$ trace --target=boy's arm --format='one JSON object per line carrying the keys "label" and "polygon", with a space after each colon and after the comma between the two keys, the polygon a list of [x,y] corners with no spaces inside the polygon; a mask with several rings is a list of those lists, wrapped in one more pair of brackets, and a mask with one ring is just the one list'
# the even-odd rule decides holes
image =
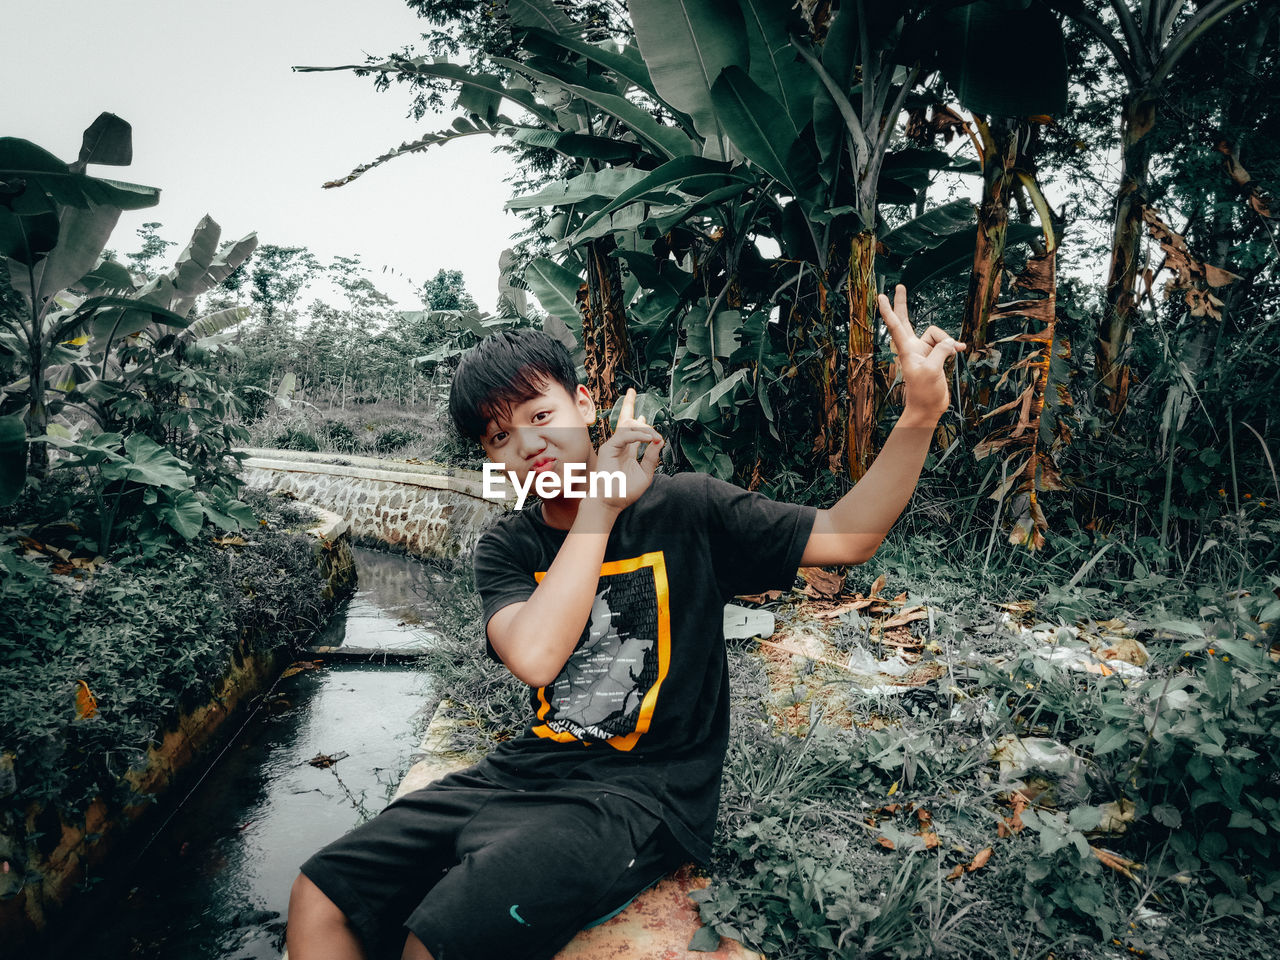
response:
{"label": "boy's arm", "polygon": [[[549,569],[529,599],[502,607],[488,620],[487,633],[490,644],[509,670],[527,685],[541,687],[553,682],[575,649],[591,614],[609,535],[618,515],[647,489],[657,466],[663,438],[642,418],[633,418],[635,391],[629,389],[621,409],[617,429],[597,454],[596,469],[607,471],[619,470],[626,475],[626,482],[616,496],[584,497],[568,533]],[[642,460],[637,461],[636,452],[640,443],[649,443]]]}
{"label": "boy's arm", "polygon": [[541,687],[552,682],[574,650],[590,615],[608,537],[617,514],[588,499],[580,505],[577,517],[548,571],[528,600],[507,605],[496,612],[488,621],[487,632],[490,643],[511,673],[530,686]]}
{"label": "boy's arm", "polygon": [[893,306],[883,293],[878,298],[878,306],[895,345],[906,392],[905,409],[874,462],[851,490],[828,510],[819,510],[801,561],[802,565],[853,564],[869,561],[905,507],[915,489],[937,422],[950,403],[944,364],[947,359],[967,348],[936,326],[930,326],[920,338],[916,336],[908,318],[905,286],[898,285]]}

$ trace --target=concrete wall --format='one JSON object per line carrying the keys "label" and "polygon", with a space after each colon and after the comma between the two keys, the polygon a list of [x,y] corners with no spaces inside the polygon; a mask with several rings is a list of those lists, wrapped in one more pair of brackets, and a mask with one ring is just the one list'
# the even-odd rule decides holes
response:
{"label": "concrete wall", "polygon": [[249,485],[283,492],[341,515],[348,522],[353,539],[398,548],[419,557],[450,557],[468,554],[487,523],[505,509],[504,503],[483,499],[481,473],[431,464],[414,464],[368,457],[249,448],[244,475]]}

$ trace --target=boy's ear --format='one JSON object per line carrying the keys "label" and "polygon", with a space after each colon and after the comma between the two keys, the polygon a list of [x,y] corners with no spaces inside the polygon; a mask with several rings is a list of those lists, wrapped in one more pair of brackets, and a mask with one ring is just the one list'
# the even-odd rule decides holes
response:
{"label": "boy's ear", "polygon": [[574,399],[585,424],[589,426],[596,421],[596,405],[585,385],[579,384],[576,389]]}

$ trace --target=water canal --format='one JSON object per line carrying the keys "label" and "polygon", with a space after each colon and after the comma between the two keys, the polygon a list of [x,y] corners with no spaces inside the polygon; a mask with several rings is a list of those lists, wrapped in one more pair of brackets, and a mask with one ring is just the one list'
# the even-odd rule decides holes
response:
{"label": "water canal", "polygon": [[[126,875],[112,878],[99,915],[54,950],[53,957],[93,956],[139,960],[277,960],[281,955],[290,887],[303,860],[320,847],[383,809],[408,769],[435,704],[429,676],[410,661],[375,662],[329,659],[320,667],[281,678],[201,780],[162,825],[158,819],[134,850],[120,849]],[[429,566],[410,558],[356,547],[359,588],[316,639],[316,645],[406,650],[430,642]],[[336,761],[320,767],[308,762],[323,755]]]}

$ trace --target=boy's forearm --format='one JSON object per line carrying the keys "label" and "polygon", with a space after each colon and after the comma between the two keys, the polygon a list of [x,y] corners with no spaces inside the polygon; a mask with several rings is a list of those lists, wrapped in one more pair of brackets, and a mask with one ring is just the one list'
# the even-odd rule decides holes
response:
{"label": "boy's forearm", "polygon": [[869,558],[907,505],[918,481],[939,418],[906,409],[898,420],[881,450],[865,474],[848,493],[829,509],[832,525],[840,533],[858,540]]}
{"label": "boy's forearm", "polygon": [[588,621],[594,601],[607,542],[617,511],[597,507],[589,500],[583,503],[567,536],[546,574],[511,624],[512,651],[500,651],[512,672],[531,686],[544,686],[554,680],[574,650]]}

